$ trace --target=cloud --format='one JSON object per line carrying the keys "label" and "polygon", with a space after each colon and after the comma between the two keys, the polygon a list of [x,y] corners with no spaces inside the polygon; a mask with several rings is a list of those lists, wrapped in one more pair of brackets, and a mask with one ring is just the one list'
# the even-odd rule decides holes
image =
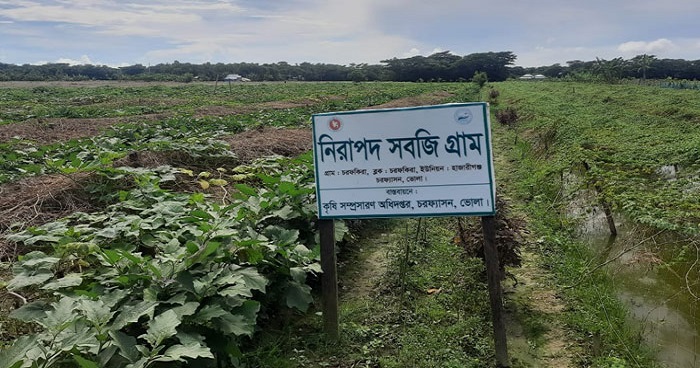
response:
{"label": "cloud", "polygon": [[[700,0],[672,0],[670,5],[653,0],[636,0],[565,2],[558,0],[534,0],[527,2],[492,0],[485,6],[473,1],[375,0],[287,0],[132,0],[123,2],[112,0],[0,0],[0,37],[5,53],[0,60],[21,63],[37,60],[55,60],[66,55],[86,55],[113,64],[127,60],[134,63],[187,62],[277,62],[375,63],[395,57],[427,56],[445,50],[461,55],[477,52],[512,51],[517,55],[519,64],[535,66],[576,59],[586,60],[653,53],[659,57],[700,58],[698,44],[696,10],[700,10]],[[82,57],[64,59],[82,63]]]}
{"label": "cloud", "polygon": [[626,53],[655,53],[673,50],[677,47],[672,41],[665,38],[661,38],[656,40],[648,42],[642,41],[632,41],[623,43],[619,45],[617,49],[621,52]]}
{"label": "cloud", "polygon": [[65,63],[71,65],[85,65],[89,64],[94,65],[98,65],[100,64],[94,62],[86,55],[82,55],[78,60],[67,58],[60,58],[55,62],[58,63]]}

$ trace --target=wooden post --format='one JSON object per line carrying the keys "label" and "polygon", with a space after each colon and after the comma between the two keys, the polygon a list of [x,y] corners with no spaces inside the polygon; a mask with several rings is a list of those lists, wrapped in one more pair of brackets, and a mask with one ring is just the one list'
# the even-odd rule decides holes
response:
{"label": "wooden post", "polygon": [[497,367],[502,368],[510,367],[507,349],[507,343],[505,326],[503,318],[503,313],[501,283],[501,276],[498,253],[496,245],[496,225],[494,216],[485,216],[481,218],[484,238],[484,252],[492,317]]}
{"label": "wooden post", "polygon": [[[598,184],[594,184],[594,188],[598,197],[601,206],[604,212],[609,229],[612,236],[616,236],[617,232],[616,227],[612,213],[611,205],[602,197],[603,190],[602,192],[602,187]],[[584,160],[582,163],[586,171],[590,171],[590,165]]]}
{"label": "wooden post", "polygon": [[318,223],[320,235],[322,278],[322,295],[324,328],[324,332],[332,339],[336,341],[339,337],[338,302],[338,294],[337,273],[335,247],[334,222],[332,219],[319,219]]}

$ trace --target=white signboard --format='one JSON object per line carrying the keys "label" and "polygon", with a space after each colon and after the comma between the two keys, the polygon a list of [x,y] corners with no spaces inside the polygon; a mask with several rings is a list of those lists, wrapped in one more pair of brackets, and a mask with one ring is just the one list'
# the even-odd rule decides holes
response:
{"label": "white signboard", "polygon": [[412,108],[348,111],[313,115],[314,154],[319,218],[326,219],[337,218],[408,217],[454,215],[488,216],[495,214],[495,185],[491,149],[488,105],[484,103],[460,103]]}

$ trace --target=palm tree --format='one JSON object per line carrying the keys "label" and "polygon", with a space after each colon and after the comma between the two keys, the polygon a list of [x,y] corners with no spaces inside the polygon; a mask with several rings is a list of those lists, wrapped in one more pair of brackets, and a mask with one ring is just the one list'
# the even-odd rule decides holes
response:
{"label": "palm tree", "polygon": [[638,68],[637,71],[642,73],[642,80],[646,80],[647,75],[647,71],[651,68],[651,66],[656,60],[656,56],[652,55],[642,54],[644,55],[639,55],[635,57],[631,60],[633,64]]}

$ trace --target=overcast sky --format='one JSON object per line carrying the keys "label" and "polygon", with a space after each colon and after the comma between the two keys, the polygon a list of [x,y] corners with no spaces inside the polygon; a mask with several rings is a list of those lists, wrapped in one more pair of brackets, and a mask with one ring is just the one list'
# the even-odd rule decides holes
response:
{"label": "overcast sky", "polygon": [[272,63],[280,61],[344,64],[359,63],[375,64],[385,59],[425,55],[448,50],[457,55],[493,51],[512,51],[517,55],[516,66],[542,66],[574,60],[610,59],[617,57],[629,58],[646,53],[662,58],[700,59],[700,0],[487,0],[280,0],[184,1],[180,0],[122,1],[100,0],[0,0],[0,63],[31,64],[54,62],[119,66],[138,64],[148,65],[177,61],[194,63],[239,62]]}

